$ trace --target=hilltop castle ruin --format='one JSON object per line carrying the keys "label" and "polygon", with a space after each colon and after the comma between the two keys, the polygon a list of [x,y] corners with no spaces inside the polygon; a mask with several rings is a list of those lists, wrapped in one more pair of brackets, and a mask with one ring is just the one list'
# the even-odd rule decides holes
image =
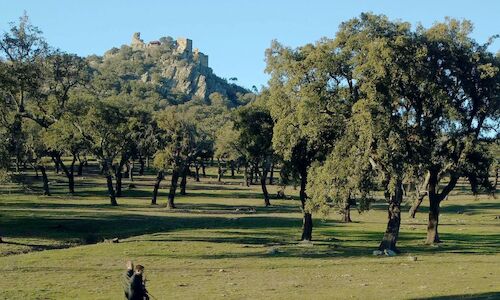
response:
{"label": "hilltop castle ruin", "polygon": [[168,46],[172,48],[174,52],[181,55],[185,58],[198,62],[201,66],[208,67],[208,55],[201,52],[196,47],[193,52],[192,44],[192,40],[185,38],[179,38],[175,41],[170,41],[166,39],[162,41],[151,41],[146,44],[140,37],[140,32],[133,33],[132,40],[130,46],[135,50],[152,48],[162,46],[168,42]]}

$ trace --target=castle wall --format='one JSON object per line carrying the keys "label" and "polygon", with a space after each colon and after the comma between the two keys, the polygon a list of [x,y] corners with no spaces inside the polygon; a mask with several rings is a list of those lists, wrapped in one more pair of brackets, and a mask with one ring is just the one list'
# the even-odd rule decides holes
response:
{"label": "castle wall", "polygon": [[199,63],[199,64],[203,66],[208,67],[208,55],[203,54],[205,53],[200,52],[198,48],[195,48],[193,52],[193,59]]}
{"label": "castle wall", "polygon": [[[188,59],[192,59],[197,62],[204,67],[208,67],[208,55],[205,54],[196,49],[195,48],[193,52],[192,44],[192,40],[185,38],[177,38],[176,43],[176,52],[182,54],[182,57]],[[141,49],[157,47],[161,45],[161,41],[152,41],[147,44],[147,47],[144,41],[140,38],[140,34],[141,33],[137,32],[133,35],[131,43],[131,47],[135,49]]]}
{"label": "castle wall", "polygon": [[131,43],[131,47],[135,49],[141,49],[145,47],[145,43],[144,42],[140,37],[140,32],[136,32],[135,34],[134,32]]}
{"label": "castle wall", "polygon": [[183,38],[179,38],[177,39],[178,51],[182,53],[185,52],[186,52],[189,54],[193,53],[192,52],[192,41],[191,39]]}
{"label": "castle wall", "polygon": [[199,56],[198,58],[200,65],[207,67],[208,67],[208,55],[206,55],[203,53],[199,52]]}

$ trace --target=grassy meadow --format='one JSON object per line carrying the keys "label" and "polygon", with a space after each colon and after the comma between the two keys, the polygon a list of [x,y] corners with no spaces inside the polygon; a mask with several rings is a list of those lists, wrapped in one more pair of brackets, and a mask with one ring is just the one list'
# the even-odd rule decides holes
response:
{"label": "grassy meadow", "polygon": [[[76,195],[67,194],[65,177],[50,171],[52,196],[41,196],[42,182],[30,171],[22,176],[23,185],[0,185],[0,234],[4,240],[0,245],[0,299],[122,299],[121,275],[128,259],[146,266],[147,288],[155,299],[449,299],[463,298],[500,299],[500,200],[487,196],[473,197],[466,187],[458,187],[443,204],[439,232],[444,243],[436,247],[422,245],[426,235],[427,207],[423,206],[415,219],[410,219],[405,207],[398,246],[403,252],[395,257],[376,257],[371,254],[378,245],[386,225],[385,203],[375,203],[370,211],[359,214],[353,210],[353,223],[340,223],[340,215],[314,216],[313,243],[300,243],[301,215],[297,198],[298,191],[290,187],[285,190],[290,199],[272,200],[272,206],[266,209],[258,185],[247,187],[241,185],[241,178],[225,178],[222,183],[216,181],[215,168],[208,168],[209,175],[198,182],[188,179],[187,195],[176,197],[177,210],[167,210],[165,206],[169,176],[163,181],[158,206],[150,206],[150,199],[155,173],[135,177],[135,188],[128,189],[128,179],[124,178],[124,197],[118,199],[119,207],[110,206],[103,179],[95,170],[76,178]],[[275,194],[278,187],[270,186],[270,193]],[[119,237],[119,243],[108,242]]]}

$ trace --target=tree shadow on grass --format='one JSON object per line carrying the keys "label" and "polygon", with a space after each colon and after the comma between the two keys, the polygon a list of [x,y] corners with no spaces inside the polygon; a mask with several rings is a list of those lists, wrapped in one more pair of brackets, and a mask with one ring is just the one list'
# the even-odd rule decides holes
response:
{"label": "tree shadow on grass", "polygon": [[[246,245],[285,245],[285,250],[272,256],[313,258],[343,256],[370,256],[372,250],[378,246],[383,232],[363,230],[352,230],[351,225],[332,221],[327,222],[315,221],[315,237],[319,237],[313,247],[294,246],[299,236],[302,221],[299,214],[295,217],[234,214],[235,206],[199,203],[195,204],[180,204],[179,208],[185,207],[224,212],[232,215],[227,217],[196,214],[186,216],[186,211],[180,210],[181,216],[176,216],[169,211],[168,215],[149,215],[135,213],[127,209],[144,209],[143,205],[128,204],[118,207],[112,207],[108,204],[50,203],[15,202],[2,205],[6,207],[33,209],[36,213],[36,208],[51,208],[55,211],[24,215],[15,214],[9,215],[2,214],[0,221],[3,236],[7,241],[11,238],[43,238],[66,242],[85,241],[89,235],[93,235],[95,242],[116,237],[123,239],[141,235],[199,229],[224,230],[203,238],[196,235],[181,237],[169,234],[162,238],[150,238],[154,242],[193,241],[216,243],[228,243]],[[441,237],[446,242],[436,247],[423,246],[424,233],[402,231],[398,244],[403,253],[421,254],[434,253],[461,253],[496,254],[500,253],[500,234],[491,234],[443,233]],[[263,251],[256,253],[233,253],[208,255],[202,258],[232,258],[252,256],[270,257]],[[276,213],[297,211],[295,207],[285,207],[277,206],[269,210],[265,208],[257,208],[257,213],[268,212]],[[30,245],[35,250],[43,250],[44,245]],[[81,211],[88,208],[95,211]]]}
{"label": "tree shadow on grass", "polygon": [[[59,249],[65,249],[74,246],[73,244],[66,244],[46,245],[34,244],[26,243],[22,243],[10,241],[4,241],[0,244],[13,245],[29,247],[31,248],[31,251],[41,251]],[[11,254],[15,254],[17,253],[13,253]]]}
{"label": "tree shadow on grass", "polygon": [[222,193],[197,192],[189,192],[189,190],[187,194],[182,196],[183,197],[198,197],[219,198],[233,198],[254,199],[263,199],[262,193],[250,192],[249,191],[242,193],[232,193],[228,194]]}
{"label": "tree shadow on grass", "polygon": [[500,201],[492,202],[479,201],[477,202],[473,202],[466,205],[458,205],[454,204],[450,205],[443,205],[441,208],[441,212],[448,213],[455,213],[461,212],[469,214],[476,214],[483,213],[487,211],[496,210],[500,211]]}
{"label": "tree shadow on grass", "polygon": [[[187,187],[188,194],[190,190],[198,191],[196,190],[218,190],[237,191],[244,191],[248,189],[246,188],[235,185],[230,186],[224,185],[212,185],[192,184],[193,185],[188,184]],[[166,188],[169,186],[165,187]]]}
{"label": "tree shadow on grass", "polygon": [[414,300],[443,300],[462,299],[479,299],[484,300],[489,299],[493,300],[494,299],[500,299],[500,292],[484,292],[486,293],[465,294],[456,295],[440,296],[429,297],[419,298],[411,298]]}
{"label": "tree shadow on grass", "polygon": [[[68,210],[75,210],[74,213],[78,214],[79,209],[106,210],[113,210],[118,211],[122,208],[131,209],[146,209],[145,205],[131,204],[123,204],[118,207],[111,206],[110,204],[104,203],[91,203],[93,202],[75,203],[73,202],[69,203],[53,202],[55,203],[47,202],[32,202],[24,201],[22,202],[6,202],[0,203],[0,207],[6,208],[4,209],[9,210],[17,210],[21,209],[37,211],[35,210],[40,209],[53,209],[55,214],[68,214]],[[57,210],[64,210],[64,211],[57,212]]]}
{"label": "tree shadow on grass", "polygon": [[[54,210],[55,214],[61,213],[56,210],[63,210],[66,214],[69,210],[73,210],[75,214],[81,209],[90,209],[100,211],[106,211],[106,210],[126,213],[126,210],[140,210],[145,212],[162,210],[170,214],[174,213],[191,214],[199,215],[202,214],[236,214],[234,215],[246,214],[295,213],[300,213],[300,209],[298,205],[277,205],[266,207],[263,205],[248,205],[248,203],[240,204],[236,202],[229,204],[203,203],[196,203],[178,202],[175,209],[171,210],[167,210],[164,205],[151,206],[148,199],[135,199],[132,203],[125,198],[118,198],[119,206],[115,207],[107,203],[96,203],[98,200],[91,202],[61,202],[59,198],[57,202],[50,202],[50,200],[42,202],[26,201],[21,202],[17,201],[0,202],[0,207],[9,210],[28,210],[35,211],[38,209],[45,209]],[[137,200],[144,202],[141,204],[137,204]],[[77,200],[78,197],[74,197],[73,200]]]}
{"label": "tree shadow on grass", "polygon": [[[496,254],[500,253],[500,234],[478,234],[456,233],[441,233],[440,236],[443,242],[436,245],[425,245],[425,232],[408,232],[402,230],[398,238],[398,246],[403,255],[405,253],[420,254],[443,253],[461,253],[490,254]],[[338,231],[337,228],[345,226],[342,222],[332,227],[326,228],[321,232],[328,240],[332,238],[339,238],[341,242],[350,244],[357,243],[363,243],[373,245],[371,250],[376,249],[383,236],[383,232],[371,231],[349,230],[346,235],[343,235],[344,231]]]}
{"label": "tree shadow on grass", "polygon": [[26,216],[4,217],[0,221],[0,225],[3,230],[3,238],[26,238],[31,237],[57,239],[68,239],[81,238],[90,233],[97,235],[103,238],[112,238],[117,237],[122,239],[134,236],[155,233],[194,229],[223,229],[280,228],[300,228],[301,218],[274,218],[259,216],[232,218],[204,216],[157,216],[133,214],[108,214],[104,212],[100,214],[83,212],[78,215],[61,212],[57,214],[51,213],[51,216]]}
{"label": "tree shadow on grass", "polygon": [[[263,199],[262,193],[247,191],[244,189],[227,188],[223,187],[219,189],[202,187],[198,187],[197,189],[188,190],[186,195],[177,194],[176,197],[183,198],[191,198],[196,197],[213,198],[236,199],[259,199]],[[122,191],[122,196],[117,200],[131,198],[152,198],[152,190],[136,188],[129,190],[125,185]],[[108,192],[104,186],[100,186],[100,189],[77,189],[73,196],[78,197],[99,197],[108,198]],[[216,191],[221,190],[236,191],[231,193],[221,193],[201,192],[197,192],[200,190],[211,190]],[[163,188],[159,192],[159,197],[166,197],[167,193],[167,189]],[[60,191],[51,191],[55,196]],[[18,188],[17,191],[21,191]],[[240,191],[242,192],[235,192]]]}
{"label": "tree shadow on grass", "polygon": [[262,203],[254,203],[258,205],[240,204],[236,202],[229,205],[225,204],[203,203],[190,203],[182,202],[176,204],[177,209],[170,211],[173,212],[180,212],[187,213],[191,212],[206,213],[213,213],[236,214],[257,214],[280,213],[300,213],[300,209],[298,205],[277,205],[265,207],[262,200]]}

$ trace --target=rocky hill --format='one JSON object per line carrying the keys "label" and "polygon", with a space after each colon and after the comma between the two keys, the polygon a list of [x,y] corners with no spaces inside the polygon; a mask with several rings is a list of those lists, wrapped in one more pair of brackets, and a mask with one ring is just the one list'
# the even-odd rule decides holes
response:
{"label": "rocky hill", "polygon": [[90,65],[100,70],[110,70],[123,81],[129,82],[133,81],[143,83],[154,87],[162,98],[174,99],[175,103],[182,103],[192,100],[202,100],[209,103],[211,94],[218,93],[228,100],[229,104],[238,105],[239,99],[245,98],[250,91],[215,75],[209,65],[208,55],[192,48],[192,40],[184,38],[174,39],[170,37],[163,37],[156,41],[144,42],[140,37],[140,33],[134,33],[130,45],[124,45],[119,48],[113,48],[105,53],[103,57],[93,56],[88,58]]}

